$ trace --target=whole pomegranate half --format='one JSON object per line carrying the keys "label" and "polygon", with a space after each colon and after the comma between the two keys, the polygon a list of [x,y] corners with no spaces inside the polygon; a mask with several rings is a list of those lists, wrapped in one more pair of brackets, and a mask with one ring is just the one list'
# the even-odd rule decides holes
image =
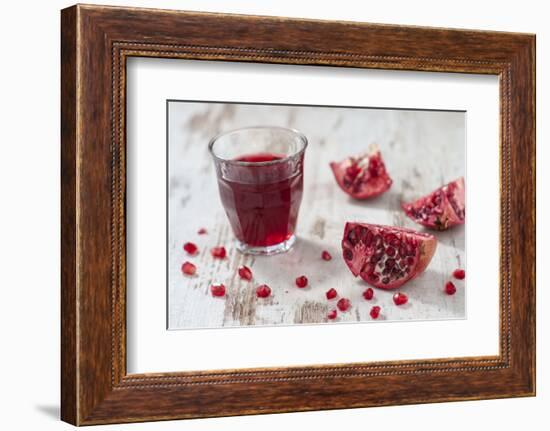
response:
{"label": "whole pomegranate half", "polygon": [[464,224],[465,220],[465,187],[464,180],[461,176],[460,178],[439,188],[427,195],[411,203],[403,203],[402,207],[408,217],[417,223],[432,229],[445,230],[456,225]]}
{"label": "whole pomegranate half", "polygon": [[330,165],[336,180],[341,189],[353,198],[361,200],[370,198],[381,194],[389,189],[392,185],[392,181],[387,172],[380,152],[377,146],[371,146],[368,152],[361,155],[349,157],[340,162],[331,162]]}
{"label": "whole pomegranate half", "polygon": [[354,276],[359,276],[372,286],[384,289],[395,289],[422,273],[427,267],[435,252],[437,244],[436,238],[431,234],[417,232],[413,230],[404,228],[363,223],[347,222],[345,228],[342,241],[343,255],[345,261]]}

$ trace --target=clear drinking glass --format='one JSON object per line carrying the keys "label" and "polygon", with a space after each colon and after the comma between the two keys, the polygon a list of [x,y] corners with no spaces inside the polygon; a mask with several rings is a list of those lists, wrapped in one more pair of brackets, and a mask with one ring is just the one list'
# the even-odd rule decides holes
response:
{"label": "clear drinking glass", "polygon": [[215,164],[221,200],[233,231],[237,239],[237,247],[241,252],[249,254],[274,254],[288,251],[296,241],[295,231],[303,190],[303,170],[304,154],[308,143],[306,137],[296,130],[279,127],[259,126],[239,129],[220,134],[210,141],[209,148],[214,160]]}

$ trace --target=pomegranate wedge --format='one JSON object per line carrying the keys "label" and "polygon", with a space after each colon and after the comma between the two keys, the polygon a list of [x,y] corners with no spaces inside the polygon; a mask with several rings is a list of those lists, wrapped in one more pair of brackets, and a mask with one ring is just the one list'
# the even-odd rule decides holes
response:
{"label": "pomegranate wedge", "polygon": [[330,166],[338,184],[343,191],[355,199],[362,200],[377,196],[388,190],[392,186],[392,181],[386,170],[385,165],[378,147],[373,145],[370,149],[368,153],[348,158],[340,162],[331,162]]}
{"label": "pomegranate wedge", "polygon": [[402,207],[409,218],[418,223],[429,228],[440,230],[445,230],[456,225],[464,224],[465,220],[465,189],[464,180],[462,177],[454,181],[411,203],[403,203]]}
{"label": "pomegranate wedge", "polygon": [[363,223],[347,222],[345,228],[342,243],[343,255],[346,263],[355,277],[359,276],[372,286],[384,289],[396,289],[420,274],[427,268],[435,252],[437,244],[436,238],[430,234],[417,232],[413,230],[404,228]]}

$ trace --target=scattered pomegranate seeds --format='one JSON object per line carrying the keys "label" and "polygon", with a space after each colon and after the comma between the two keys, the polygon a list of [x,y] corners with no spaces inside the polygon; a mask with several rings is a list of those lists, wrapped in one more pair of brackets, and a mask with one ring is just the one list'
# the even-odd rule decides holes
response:
{"label": "scattered pomegranate seeds", "polygon": [[308,285],[308,281],[307,277],[303,275],[297,278],[296,278],[295,282],[298,288],[304,288]]}
{"label": "scattered pomegranate seeds", "polygon": [[328,251],[324,250],[321,255],[323,260],[328,261],[330,261],[332,258],[331,254]]}
{"label": "scattered pomegranate seeds", "polygon": [[337,306],[340,311],[344,312],[346,311],[351,307],[351,303],[349,299],[345,298],[341,298],[337,303]]}
{"label": "scattered pomegranate seeds", "polygon": [[207,229],[205,228],[201,228],[197,231],[198,235],[204,235],[208,233]]}
{"label": "scattered pomegranate seeds", "polygon": [[187,261],[183,263],[181,268],[182,272],[186,275],[194,275],[196,272],[196,266],[192,263]]}
{"label": "scattered pomegranate seeds", "polygon": [[256,293],[257,297],[261,298],[265,298],[270,296],[271,295],[271,291],[270,287],[264,284],[261,285],[256,288]]}
{"label": "scattered pomegranate seeds", "polygon": [[326,297],[328,300],[333,299],[337,296],[337,292],[333,287],[326,292]]}
{"label": "scattered pomegranate seeds", "polygon": [[456,279],[463,280],[465,277],[465,270],[461,269],[456,269],[453,273],[453,275]]}
{"label": "scattered pomegranate seeds", "polygon": [[226,251],[225,247],[221,246],[219,246],[211,249],[211,253],[214,258],[223,259],[226,257]]}
{"label": "scattered pomegranate seeds", "polygon": [[454,295],[456,292],[456,288],[454,284],[450,281],[448,281],[445,285],[445,292],[449,295]]}
{"label": "scattered pomegranate seeds", "polygon": [[367,288],[363,293],[363,297],[367,300],[371,300],[374,296],[374,292],[372,288]]}
{"label": "scattered pomegranate seeds", "polygon": [[198,251],[198,247],[194,243],[190,242],[188,242],[184,244],[183,248],[187,253],[191,255],[195,255]]}
{"label": "scattered pomegranate seeds", "polygon": [[242,266],[238,269],[238,273],[241,279],[243,279],[249,281],[252,279],[252,271],[246,266]]}
{"label": "scattered pomegranate seeds", "polygon": [[381,309],[379,306],[373,306],[370,311],[370,315],[372,319],[376,319],[379,317]]}
{"label": "scattered pomegranate seeds", "polygon": [[402,293],[399,292],[399,293],[394,294],[393,299],[394,303],[399,306],[400,305],[406,304],[408,302],[408,298],[406,294]]}
{"label": "scattered pomegranate seeds", "polygon": [[212,296],[217,297],[221,297],[225,295],[226,288],[225,287],[223,284],[218,284],[220,285],[211,285],[210,288]]}
{"label": "scattered pomegranate seeds", "polygon": [[337,316],[337,311],[338,310],[334,309],[330,311],[329,311],[327,315],[327,318],[331,320],[334,320]]}

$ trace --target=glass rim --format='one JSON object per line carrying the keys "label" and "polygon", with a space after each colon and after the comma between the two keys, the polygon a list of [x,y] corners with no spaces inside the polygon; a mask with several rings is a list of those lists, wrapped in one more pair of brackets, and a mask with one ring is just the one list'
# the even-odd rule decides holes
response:
{"label": "glass rim", "polygon": [[[304,153],[308,145],[308,141],[305,135],[296,129],[279,126],[249,126],[245,127],[237,128],[222,132],[211,138],[208,145],[209,151],[214,159],[218,161],[221,161],[241,166],[267,166],[274,165],[286,162],[289,159],[294,158]],[[270,161],[258,162],[252,162],[240,161],[232,159],[227,159],[219,156],[215,153],[213,148],[216,141],[225,136],[238,132],[256,130],[270,130],[268,129],[287,132],[299,138],[302,143],[302,146],[299,150],[280,159]]]}

